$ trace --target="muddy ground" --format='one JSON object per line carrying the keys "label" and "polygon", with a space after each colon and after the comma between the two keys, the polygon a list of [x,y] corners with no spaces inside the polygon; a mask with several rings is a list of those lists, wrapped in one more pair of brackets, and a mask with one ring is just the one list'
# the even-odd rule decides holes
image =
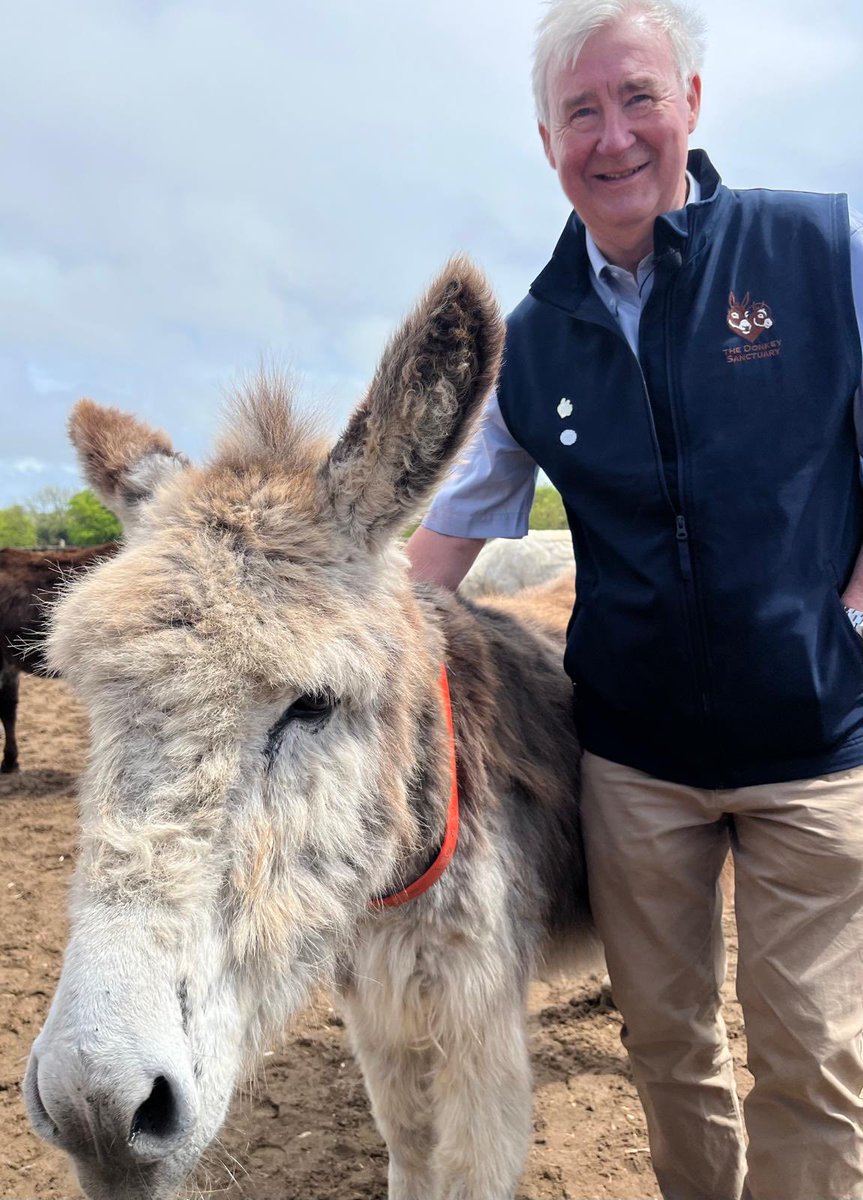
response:
{"label": "muddy ground", "polygon": [[[65,899],[76,851],[76,781],[86,755],[86,725],[76,701],[62,682],[22,678],[20,723],[21,773],[0,778],[0,1196],[5,1200],[57,1200],[81,1196],[63,1156],[38,1141],[29,1128],[18,1089],[29,1046],[42,1023],[59,973],[66,930]],[[304,1014],[279,1047],[268,1053],[258,1086],[236,1102],[220,1142],[188,1195],[216,1195],[226,1200],[382,1200],[386,1195],[386,1154],[371,1119],[359,1073],[351,1058],[339,1017],[324,999]],[[553,985],[534,985],[529,1005],[535,1084],[534,1137],[518,1200],[646,1200],[660,1196],[651,1169],[644,1123],[619,1041],[620,1017],[597,999],[594,985],[563,979]],[[727,1018],[742,1092],[748,1089],[741,1014],[728,986]],[[735,948],[733,927],[726,921],[732,962]]]}

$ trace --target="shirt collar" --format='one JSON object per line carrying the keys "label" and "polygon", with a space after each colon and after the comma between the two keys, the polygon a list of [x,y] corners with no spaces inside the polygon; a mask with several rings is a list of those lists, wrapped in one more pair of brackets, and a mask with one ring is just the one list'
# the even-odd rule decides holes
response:
{"label": "shirt collar", "polygon": [[[625,268],[617,267],[610,263],[598,248],[589,230],[585,226],[585,239],[587,253],[595,278],[611,283],[612,281],[625,283],[627,279],[633,281],[632,275]],[[685,206],[701,202],[701,184],[688,169],[686,173],[688,188]],[[634,285],[639,286],[653,265],[653,251],[638,264]]]}

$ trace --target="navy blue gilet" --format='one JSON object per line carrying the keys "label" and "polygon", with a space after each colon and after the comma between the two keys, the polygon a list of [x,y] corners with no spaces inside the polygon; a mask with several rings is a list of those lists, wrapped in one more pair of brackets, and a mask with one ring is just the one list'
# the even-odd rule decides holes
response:
{"label": "navy blue gilet", "polygon": [[845,197],[726,189],[702,151],[691,153],[689,166],[702,185],[702,201],[656,219],[656,277],[640,322],[638,359],[591,284],[583,227],[573,213],[550,262],[510,318],[498,401],[510,432],[551,478],[563,496],[577,560],[577,600],[568,631],[565,666],[575,685],[576,717],[585,749],[661,778],[712,789],[813,777],[863,764],[863,644],[851,628],[839,599],[863,539],[863,505],[851,404],[861,377],[861,352],[851,287],[848,207]]}

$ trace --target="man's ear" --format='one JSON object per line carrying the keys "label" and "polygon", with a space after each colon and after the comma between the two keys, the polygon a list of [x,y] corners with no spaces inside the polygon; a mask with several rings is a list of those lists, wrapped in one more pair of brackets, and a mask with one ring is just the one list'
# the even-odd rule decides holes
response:
{"label": "man's ear", "polygon": [[688,128],[689,134],[693,133],[697,125],[700,113],[702,88],[702,82],[700,76],[696,74],[692,77],[687,94],[687,102],[689,107]]}
{"label": "man's ear", "polygon": [[539,121],[538,128],[546,158],[553,170],[557,170],[557,164],[553,149],[551,136],[547,127]]}
{"label": "man's ear", "polygon": [[184,456],[175,452],[170,441],[164,433],[115,408],[102,407],[84,398],[75,405],[69,418],[69,432],[86,480],[102,501],[118,518],[125,528],[132,526],[142,505],[151,498],[155,491],[169,476],[188,465]]}

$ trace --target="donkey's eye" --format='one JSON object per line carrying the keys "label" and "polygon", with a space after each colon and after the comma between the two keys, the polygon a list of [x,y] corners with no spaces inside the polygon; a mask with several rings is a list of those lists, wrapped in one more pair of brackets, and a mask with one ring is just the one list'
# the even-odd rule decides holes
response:
{"label": "donkey's eye", "polygon": [[294,700],[281,715],[268,732],[265,753],[268,760],[272,760],[280,744],[286,728],[292,723],[303,724],[313,728],[318,726],[330,716],[337,704],[337,700],[329,693],[305,693]]}
{"label": "donkey's eye", "polygon": [[335,706],[334,698],[326,694],[308,693],[298,697],[282,716],[288,720],[305,719],[329,714]]}

